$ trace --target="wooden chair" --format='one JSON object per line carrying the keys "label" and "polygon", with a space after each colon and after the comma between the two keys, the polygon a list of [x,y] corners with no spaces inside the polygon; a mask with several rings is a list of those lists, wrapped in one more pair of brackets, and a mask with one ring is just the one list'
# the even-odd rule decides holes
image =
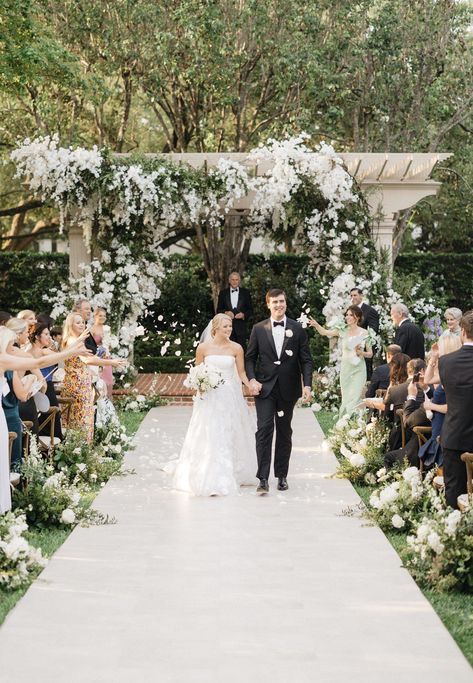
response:
{"label": "wooden chair", "polygon": [[395,411],[395,415],[399,417],[399,421],[401,428],[401,437],[402,441],[401,443],[401,447],[404,448],[406,444],[406,431],[404,419],[404,413],[403,408],[396,408]]}
{"label": "wooden chair", "polygon": [[14,441],[18,438],[17,432],[12,432],[8,431],[9,441],[9,463],[10,481],[10,485],[12,489],[18,485],[20,480],[20,475],[16,473],[11,473],[11,467],[12,449]]}
{"label": "wooden chair", "polygon": [[24,455],[25,459],[29,454],[30,438],[31,431],[33,427],[33,421],[22,421],[23,429],[23,441]]}
{"label": "wooden chair", "polygon": [[[430,437],[432,433],[432,428],[429,426],[415,426],[412,431],[416,434],[418,440],[418,444],[419,448],[427,442]],[[423,461],[419,458],[419,469],[421,473],[424,471],[424,465]]]}
{"label": "wooden chair", "polygon": [[375,392],[375,397],[378,398],[384,398],[387,392],[387,390],[385,389],[377,389]]}
{"label": "wooden chair", "polygon": [[465,463],[467,472],[467,494],[462,494],[464,495],[458,497],[457,502],[459,508],[463,513],[469,508],[472,503],[473,499],[473,453],[469,452],[464,452],[461,456],[462,461]]}
{"label": "wooden chair", "polygon": [[67,431],[68,426],[70,417],[71,407],[74,402],[73,398],[58,396],[58,401],[61,412],[62,424],[62,431],[64,435]]}
{"label": "wooden chair", "polygon": [[56,406],[51,406],[48,411],[49,412],[43,414],[44,420],[39,425],[39,433],[49,426],[49,435],[38,434],[38,445],[41,451],[52,457],[55,448],[60,442],[60,438],[55,436],[55,429],[57,416],[60,412],[60,408]]}

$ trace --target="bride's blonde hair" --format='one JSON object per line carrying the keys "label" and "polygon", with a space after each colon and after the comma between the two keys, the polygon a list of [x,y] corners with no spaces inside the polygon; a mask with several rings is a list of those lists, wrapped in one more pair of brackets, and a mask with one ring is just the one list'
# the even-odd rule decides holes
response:
{"label": "bride's blonde hair", "polygon": [[210,333],[212,338],[214,337],[217,330],[225,319],[231,322],[231,318],[227,315],[223,313],[219,313],[214,316],[214,317],[211,322],[211,328]]}

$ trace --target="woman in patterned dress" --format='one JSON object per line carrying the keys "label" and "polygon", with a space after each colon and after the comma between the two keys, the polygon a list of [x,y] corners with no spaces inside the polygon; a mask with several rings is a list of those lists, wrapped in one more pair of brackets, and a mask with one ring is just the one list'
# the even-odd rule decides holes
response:
{"label": "woman in patterned dress", "polygon": [[[62,392],[62,396],[74,399],[69,411],[67,428],[81,430],[87,442],[91,443],[93,439],[94,427],[94,390],[92,382],[93,377],[87,366],[104,366],[121,367],[127,364],[125,359],[105,359],[93,355],[88,357],[80,356],[68,359],[64,363],[65,375]],[[77,313],[70,313],[65,320],[62,338],[62,348],[67,349],[85,331],[85,323],[81,315]]]}

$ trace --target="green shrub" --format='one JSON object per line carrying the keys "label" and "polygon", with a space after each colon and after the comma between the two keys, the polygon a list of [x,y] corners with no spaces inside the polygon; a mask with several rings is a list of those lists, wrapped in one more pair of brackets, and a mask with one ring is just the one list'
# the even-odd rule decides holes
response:
{"label": "green shrub", "polygon": [[60,287],[67,281],[69,274],[69,258],[67,254],[40,253],[29,251],[10,252],[6,251],[0,251],[0,309],[16,314],[21,309],[32,309],[38,312],[48,312],[48,306],[43,301],[43,296],[54,288]]}

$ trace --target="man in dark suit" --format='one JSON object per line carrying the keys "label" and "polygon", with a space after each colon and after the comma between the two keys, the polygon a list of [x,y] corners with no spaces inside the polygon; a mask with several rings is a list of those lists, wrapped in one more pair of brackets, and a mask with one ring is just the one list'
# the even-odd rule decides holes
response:
{"label": "man in dark suit", "polygon": [[375,398],[377,389],[387,389],[390,382],[390,368],[389,364],[394,354],[401,352],[401,347],[395,344],[391,344],[386,347],[386,363],[375,368],[372,374],[371,380],[366,391],[365,398]]}
{"label": "man in dark suit", "polygon": [[425,359],[425,341],[424,336],[420,328],[408,318],[409,313],[407,307],[401,303],[395,303],[391,309],[391,318],[396,328],[394,343],[399,345],[404,353],[412,359],[417,358]]}
{"label": "man in dark suit", "polygon": [[[363,292],[359,287],[355,287],[350,290],[350,296],[352,304],[358,306],[362,313],[362,320],[360,324],[364,329],[371,328],[377,335],[379,331],[379,315],[375,308],[364,302],[363,297]],[[367,373],[367,379],[370,380],[373,372],[373,358],[365,358]]]}
{"label": "man in dark suit", "polygon": [[221,291],[219,294],[216,313],[224,313],[232,319],[233,325],[231,340],[237,342],[245,349],[247,336],[247,320],[251,316],[253,311],[250,293],[248,289],[240,287],[240,276],[238,272],[232,272],[229,277],[229,287]]}
{"label": "man in dark suit", "polygon": [[256,493],[265,494],[269,491],[268,481],[270,472],[273,435],[276,425],[274,472],[278,482],[278,490],[283,491],[288,489],[287,476],[292,446],[292,429],[291,424],[295,403],[302,395],[304,402],[310,402],[313,366],[306,332],[299,323],[286,317],[286,295],[282,289],[270,289],[266,296],[266,303],[271,314],[270,318],[255,325],[252,330],[246,356],[246,371],[255,400],[257,415],[256,447],[258,462],[257,477],[261,480]]}
{"label": "man in dark suit", "polygon": [[473,310],[465,312],[460,322],[462,347],[457,351],[441,356],[438,362],[440,379],[446,394],[446,401],[448,408],[443,425],[440,438],[444,460],[443,464],[446,502],[452,507],[456,509],[458,496],[467,492],[467,480],[465,463],[461,459],[461,453],[473,451]]}

